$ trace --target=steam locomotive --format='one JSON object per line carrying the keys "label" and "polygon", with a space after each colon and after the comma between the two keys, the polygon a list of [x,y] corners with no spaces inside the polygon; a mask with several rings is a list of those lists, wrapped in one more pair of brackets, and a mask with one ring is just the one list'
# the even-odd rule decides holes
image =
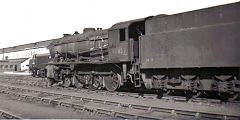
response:
{"label": "steam locomotive", "polygon": [[53,60],[48,63],[46,67],[47,71],[47,76],[50,85],[56,82],[62,83],[63,86],[68,87],[73,85],[79,88],[87,88],[92,90],[105,88],[109,91],[114,91],[122,87],[141,88],[156,90],[160,94],[165,94],[176,91],[181,91],[190,98],[197,97],[202,94],[212,93],[217,94],[224,100],[233,100],[238,97],[240,90],[240,56],[239,52],[240,42],[240,3],[231,4],[214,7],[171,15],[158,15],[114,24],[111,28],[103,30],[100,28],[96,29],[92,28],[85,28],[82,34],[76,33],[72,35],[65,34],[61,39],[56,39],[49,45],[50,53]]}

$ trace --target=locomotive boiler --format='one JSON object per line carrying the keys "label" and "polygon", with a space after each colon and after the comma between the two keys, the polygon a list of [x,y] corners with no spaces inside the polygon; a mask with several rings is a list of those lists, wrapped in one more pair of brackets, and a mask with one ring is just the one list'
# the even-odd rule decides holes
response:
{"label": "locomotive boiler", "polygon": [[[93,28],[85,28],[83,34],[80,34],[77,32],[76,31],[74,35],[66,34],[64,34],[64,36],[62,38],[53,40],[53,42],[49,45],[50,53],[53,58],[56,53],[65,58],[75,58],[79,55],[85,53],[89,53],[99,49],[106,49],[107,47],[107,41],[106,39],[108,38],[107,34],[107,30],[96,30]],[[84,54],[86,55],[80,55],[83,56],[91,56],[88,54]]]}
{"label": "locomotive boiler", "polygon": [[81,34],[69,35],[59,39],[54,40],[49,47],[50,53],[54,60],[48,63],[47,70],[47,76],[51,84],[54,82],[60,82],[66,87],[73,85],[79,88],[85,87],[91,89],[101,89],[105,88],[109,91],[114,91],[122,87],[140,88],[156,90],[160,94],[178,91],[184,92],[188,98],[197,97],[204,93],[205,94],[213,93],[218,94],[221,99],[228,100],[233,100],[238,97],[240,90],[240,55],[238,51],[240,44],[238,31],[240,31],[240,3],[231,4],[198,10],[172,15],[164,15],[152,16],[140,19],[122,22],[115,24],[110,28],[105,30],[97,29],[89,29]]}

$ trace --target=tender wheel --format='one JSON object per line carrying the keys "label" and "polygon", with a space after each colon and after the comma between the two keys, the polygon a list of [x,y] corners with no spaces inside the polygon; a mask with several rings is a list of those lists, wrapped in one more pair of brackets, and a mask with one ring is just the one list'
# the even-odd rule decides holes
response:
{"label": "tender wheel", "polygon": [[104,81],[105,87],[108,91],[113,91],[117,90],[120,86],[120,82],[119,78],[117,74],[113,74],[113,75],[105,77]]}
{"label": "tender wheel", "polygon": [[226,101],[233,101],[237,99],[239,95],[239,93],[234,93],[230,94],[232,93],[221,92],[219,93],[218,94],[221,99],[221,100]]}
{"label": "tender wheel", "polygon": [[66,77],[63,82],[63,85],[62,86],[66,87],[70,87],[72,83],[71,78],[70,77]]}
{"label": "tender wheel", "polygon": [[162,98],[164,96],[168,96],[169,95],[171,91],[169,90],[163,91],[165,90],[159,89],[157,90],[156,91],[158,96],[156,97],[158,98]]}
{"label": "tender wheel", "polygon": [[81,81],[81,77],[77,76],[73,76],[73,80],[75,87],[81,89],[79,88],[83,88],[84,84],[85,83]]}
{"label": "tender wheel", "polygon": [[184,90],[185,96],[188,98],[186,99],[196,98],[200,96],[201,96],[202,92],[200,91],[193,92],[193,91],[186,90],[185,92]]}

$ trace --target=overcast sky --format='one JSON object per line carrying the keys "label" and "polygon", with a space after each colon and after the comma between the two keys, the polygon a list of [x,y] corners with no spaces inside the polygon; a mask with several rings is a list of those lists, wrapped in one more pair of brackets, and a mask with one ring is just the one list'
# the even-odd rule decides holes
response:
{"label": "overcast sky", "polygon": [[0,48],[2,48],[14,46],[29,43],[47,40],[62,37],[63,33],[68,33],[72,34],[76,31],[82,32],[83,28],[88,27],[100,27],[106,29],[110,27],[114,24],[118,22],[134,19],[141,18],[153,15],[164,14],[172,14],[214,6],[230,3],[236,2],[239,0],[200,0],[196,1],[192,0],[0,0],[0,44]]}

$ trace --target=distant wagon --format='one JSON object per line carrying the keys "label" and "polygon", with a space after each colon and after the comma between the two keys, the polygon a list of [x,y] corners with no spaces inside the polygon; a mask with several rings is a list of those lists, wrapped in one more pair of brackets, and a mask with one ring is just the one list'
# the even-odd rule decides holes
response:
{"label": "distant wagon", "polygon": [[33,56],[31,60],[30,58],[29,65],[29,71],[31,71],[32,75],[32,76],[37,77],[46,77],[46,70],[45,66],[46,68],[46,63],[50,62],[49,61],[49,58],[50,54],[36,54],[34,55]]}

